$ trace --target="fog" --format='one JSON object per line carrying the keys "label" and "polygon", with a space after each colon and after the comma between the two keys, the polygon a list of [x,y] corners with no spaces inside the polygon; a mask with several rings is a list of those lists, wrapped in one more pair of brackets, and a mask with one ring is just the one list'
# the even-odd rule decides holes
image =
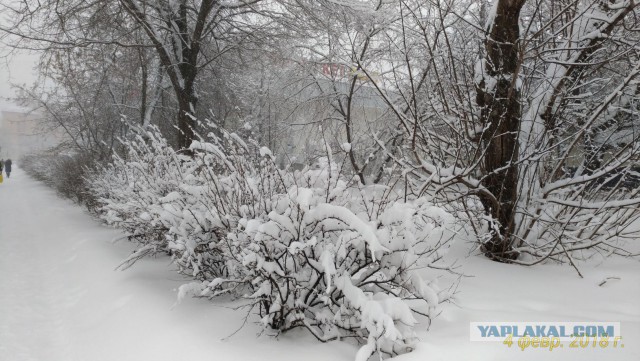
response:
{"label": "fog", "polygon": [[15,50],[4,44],[0,43],[0,109],[4,110],[11,109],[15,109],[15,105],[10,100],[15,97],[14,89],[12,89],[12,85],[30,85],[36,80],[36,74],[34,68],[37,58],[35,53],[22,50]]}
{"label": "fog", "polygon": [[17,159],[24,154],[34,151],[41,150],[52,143],[50,137],[37,130],[37,115],[33,114],[29,115],[23,114],[28,110],[16,104],[13,100],[16,96],[14,86],[20,86],[31,85],[36,79],[36,73],[34,67],[38,56],[31,52],[12,49],[5,44],[0,44],[0,158],[10,158]]}

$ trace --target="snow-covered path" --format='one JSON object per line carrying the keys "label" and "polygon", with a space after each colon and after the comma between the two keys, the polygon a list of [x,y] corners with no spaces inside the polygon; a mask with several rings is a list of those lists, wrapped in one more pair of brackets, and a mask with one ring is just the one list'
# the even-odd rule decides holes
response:
{"label": "snow-covered path", "polygon": [[[187,300],[175,308],[177,286],[185,282],[172,270],[166,258],[144,260],[125,272],[113,270],[133,249],[125,242],[112,243],[122,234],[100,225],[79,207],[57,197],[53,191],[16,169],[11,178],[0,184],[0,361],[36,360],[41,361],[81,361],[242,360],[276,359],[284,347],[293,359],[322,360],[327,357],[348,360],[353,357],[354,347],[346,344],[320,345],[305,336],[296,338],[288,336],[278,341],[268,337],[256,337],[257,328],[250,325],[227,341],[221,341],[243,325],[243,313],[215,306],[204,300]],[[247,340],[251,340],[251,347],[247,347]]]}
{"label": "snow-covered path", "polygon": [[[113,243],[123,234],[102,226],[71,202],[59,199],[53,192],[16,169],[12,177],[0,185],[0,361],[36,360],[41,361],[188,361],[208,360],[313,361],[317,360],[350,361],[355,357],[356,346],[342,342],[320,344],[303,332],[292,333],[276,338],[258,335],[260,327],[250,322],[232,337],[226,338],[242,326],[244,313],[204,300],[189,298],[175,308],[176,288],[187,281],[172,271],[168,258],[146,259],[124,272],[113,270],[133,249],[127,242]],[[446,306],[441,316],[435,319],[430,332],[419,331],[420,343],[416,351],[399,357],[402,361],[515,360],[640,360],[640,275],[637,261],[620,260],[602,265],[584,265],[585,279],[579,279],[570,267],[549,265],[527,268],[499,264],[480,257],[466,259],[465,273],[476,277],[465,278],[460,287],[458,306]],[[497,343],[469,342],[469,321],[600,321],[621,322],[625,343],[625,349],[559,349],[553,351],[533,349],[522,351]],[[612,276],[622,279],[598,287],[602,279]],[[462,245],[455,253],[464,254],[466,246]]]}

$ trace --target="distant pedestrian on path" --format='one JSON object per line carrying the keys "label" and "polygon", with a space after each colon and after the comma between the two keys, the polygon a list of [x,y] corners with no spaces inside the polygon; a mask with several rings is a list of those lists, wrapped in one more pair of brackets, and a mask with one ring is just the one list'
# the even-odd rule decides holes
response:
{"label": "distant pedestrian on path", "polygon": [[8,179],[9,177],[10,179],[10,175],[12,167],[12,163],[11,159],[6,159],[8,160],[4,161],[4,168]]}

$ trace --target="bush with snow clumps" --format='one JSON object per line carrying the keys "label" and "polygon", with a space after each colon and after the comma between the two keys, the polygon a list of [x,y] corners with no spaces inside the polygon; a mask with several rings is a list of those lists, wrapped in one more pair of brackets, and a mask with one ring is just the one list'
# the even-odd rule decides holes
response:
{"label": "bush with snow clumps", "polygon": [[194,282],[180,287],[179,298],[189,295],[214,298],[223,294],[230,294],[250,300],[264,327],[281,332],[304,327],[322,342],[351,336],[364,342],[356,358],[365,360],[374,353],[395,354],[409,351],[416,340],[414,330],[419,318],[431,318],[439,305],[451,297],[450,291],[440,289],[426,271],[441,261],[453,238],[454,217],[441,209],[421,200],[404,202],[390,189],[384,187],[355,185],[342,178],[331,168],[290,173],[277,169],[270,150],[246,143],[234,134],[223,132],[220,138],[211,133],[207,139],[192,143],[193,156],[178,155],[155,132],[130,142],[127,159],[117,158],[113,165],[94,176],[93,191],[101,202],[100,215],[107,222],[128,231],[142,246],[125,262],[125,266],[145,255],[160,252],[170,253],[181,272],[194,278]]}

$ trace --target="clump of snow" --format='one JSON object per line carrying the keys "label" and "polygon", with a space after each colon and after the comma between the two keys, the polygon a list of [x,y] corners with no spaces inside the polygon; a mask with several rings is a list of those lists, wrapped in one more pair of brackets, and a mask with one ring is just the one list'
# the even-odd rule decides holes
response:
{"label": "clump of snow", "polygon": [[260,148],[259,153],[260,151],[260,156],[263,157],[267,156],[272,157],[273,155],[270,149],[264,146]]}

